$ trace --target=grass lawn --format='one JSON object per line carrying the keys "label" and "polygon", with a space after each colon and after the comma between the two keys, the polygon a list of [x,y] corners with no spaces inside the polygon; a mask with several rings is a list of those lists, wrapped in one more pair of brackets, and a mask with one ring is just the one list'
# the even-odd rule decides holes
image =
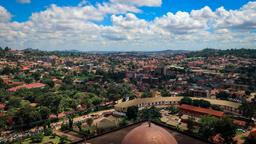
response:
{"label": "grass lawn", "polygon": [[[60,137],[56,136],[54,138],[51,136],[44,136],[44,137],[41,143],[51,143],[58,144],[60,139]],[[32,142],[31,138],[28,138],[24,140],[20,143],[23,144],[31,144]]]}

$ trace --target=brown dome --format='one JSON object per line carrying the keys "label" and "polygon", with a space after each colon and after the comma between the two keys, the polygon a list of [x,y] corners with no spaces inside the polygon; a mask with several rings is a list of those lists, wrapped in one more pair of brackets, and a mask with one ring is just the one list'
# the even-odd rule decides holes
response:
{"label": "brown dome", "polygon": [[151,123],[149,127],[149,125],[148,123],[144,123],[140,126],[135,128],[130,132],[126,135],[122,142],[122,144],[177,144],[177,142],[175,139],[169,132],[162,128],[156,125]]}

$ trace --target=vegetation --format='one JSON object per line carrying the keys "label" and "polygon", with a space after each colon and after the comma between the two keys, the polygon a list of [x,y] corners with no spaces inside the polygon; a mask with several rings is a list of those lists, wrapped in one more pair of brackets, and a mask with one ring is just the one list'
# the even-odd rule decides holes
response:
{"label": "vegetation", "polygon": [[202,57],[219,56],[231,55],[235,56],[249,58],[256,58],[256,50],[254,49],[234,49],[222,50],[206,48],[207,49],[205,49],[201,51],[196,52],[192,52],[188,54],[188,57]]}
{"label": "vegetation", "polygon": [[256,103],[254,102],[244,102],[239,108],[242,112],[243,116],[248,117],[246,118],[251,118],[255,116],[256,116]]}
{"label": "vegetation", "polygon": [[132,107],[128,107],[127,110],[126,115],[129,121],[130,120],[136,120],[136,119],[138,116],[138,107],[136,106],[130,106]]}
{"label": "vegetation", "polygon": [[199,99],[192,100],[192,98],[188,97],[184,97],[180,100],[180,104],[186,104],[195,106],[200,107],[207,108],[211,107],[211,103],[208,101],[200,99],[198,100]]}
{"label": "vegetation", "polygon": [[200,124],[199,135],[200,133],[203,137],[211,139],[212,137],[218,134],[224,139],[225,143],[232,143],[233,141],[233,137],[235,136],[236,132],[236,128],[231,119],[227,117],[225,117],[221,119],[219,119],[212,117],[206,116],[208,117],[203,117],[200,122]]}
{"label": "vegetation", "polygon": [[159,109],[153,106],[149,108],[147,108],[142,110],[141,115],[140,117],[145,120],[157,120],[158,121],[160,119],[161,115]]}
{"label": "vegetation", "polygon": [[181,104],[185,104],[192,105],[193,101],[190,97],[183,97],[180,101]]}

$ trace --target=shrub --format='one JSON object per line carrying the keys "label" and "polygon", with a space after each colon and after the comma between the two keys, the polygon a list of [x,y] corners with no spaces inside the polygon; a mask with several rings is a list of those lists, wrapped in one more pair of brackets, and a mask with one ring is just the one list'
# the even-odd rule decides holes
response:
{"label": "shrub", "polygon": [[62,136],[61,135],[59,144],[64,144],[67,140],[68,142],[68,140],[67,136]]}
{"label": "shrub", "polygon": [[51,128],[47,128],[46,130],[45,128],[44,134],[45,136],[49,136],[52,135],[52,129]]}
{"label": "shrub", "polygon": [[42,142],[44,135],[42,133],[38,133],[40,134],[37,134],[31,137],[32,143],[38,143]]}
{"label": "shrub", "polygon": [[63,131],[70,129],[69,128],[68,124],[64,123],[62,123],[60,130]]}

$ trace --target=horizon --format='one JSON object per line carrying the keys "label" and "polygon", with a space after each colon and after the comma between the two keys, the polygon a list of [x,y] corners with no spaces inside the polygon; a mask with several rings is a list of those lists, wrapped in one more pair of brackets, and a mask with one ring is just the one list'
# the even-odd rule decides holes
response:
{"label": "horizon", "polygon": [[194,51],[201,50],[207,47],[213,47],[217,49],[245,48],[250,49],[255,49],[256,41],[256,15],[256,1],[252,0],[227,0],[223,1],[201,0],[169,0],[129,0],[125,1],[117,0],[76,0],[72,1],[58,0],[47,0],[43,1],[29,0],[0,0],[0,45],[4,46],[8,46],[19,50],[31,47],[31,48],[49,51],[77,50],[82,51],[152,51],[175,50],[187,50]]}
{"label": "horizon", "polygon": [[128,53],[133,53],[131,52],[139,53],[143,53],[158,52],[171,51],[178,52],[176,51],[191,52],[197,52],[205,50],[216,50],[220,51],[233,50],[256,50],[256,49],[252,48],[232,48],[226,49],[210,48],[206,48],[195,50],[178,49],[171,49],[155,50],[137,50],[127,51],[107,50],[96,50],[88,51],[73,49],[53,50],[43,50],[35,48],[30,48],[18,49],[12,48],[7,46],[3,47],[0,46],[3,49],[7,47],[11,49],[12,50],[24,51],[25,50],[33,50],[47,52],[73,52],[90,53],[102,53],[120,53],[118,52],[123,53],[121,52]]}

